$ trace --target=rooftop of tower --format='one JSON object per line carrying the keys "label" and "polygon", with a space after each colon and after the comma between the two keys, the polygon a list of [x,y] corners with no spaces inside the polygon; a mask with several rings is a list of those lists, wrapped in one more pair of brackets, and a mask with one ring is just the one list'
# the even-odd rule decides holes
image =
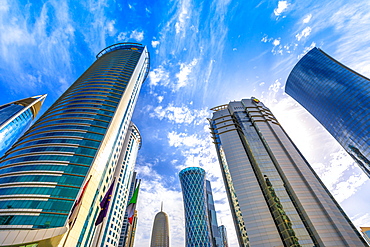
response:
{"label": "rooftop of tower", "polygon": [[145,70],[144,82],[145,81],[149,73],[150,67],[150,55],[145,45],[138,43],[128,42],[124,42],[122,43],[117,43],[109,46],[100,51],[96,56],[96,59],[98,59],[105,55],[106,54],[112,52],[116,50],[130,50],[137,51],[142,53],[142,52],[146,53],[145,68],[146,72]]}
{"label": "rooftop of tower", "polygon": [[145,46],[139,43],[123,42],[125,43],[117,43],[109,46],[100,51],[96,56],[97,59],[110,52],[117,50],[132,50],[143,51],[145,47]]}

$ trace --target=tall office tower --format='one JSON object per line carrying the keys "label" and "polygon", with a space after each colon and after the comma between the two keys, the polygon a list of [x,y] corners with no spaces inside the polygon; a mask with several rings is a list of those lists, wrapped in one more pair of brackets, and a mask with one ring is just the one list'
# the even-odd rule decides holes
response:
{"label": "tall office tower", "polygon": [[[125,247],[133,246],[133,241],[129,240],[134,239],[135,235],[134,236],[135,232],[134,229],[136,228],[136,224],[130,224],[130,223],[128,219],[128,215],[126,211],[122,222],[121,230],[118,247]],[[138,185],[139,181],[136,177],[137,173],[133,172],[130,185],[128,197],[128,201],[130,201],[131,197],[133,196],[134,192]],[[134,219],[134,223],[138,222]],[[127,209],[127,204],[126,207]]]}
{"label": "tall office tower", "polygon": [[211,235],[211,229],[208,216],[207,205],[207,201],[205,177],[205,172],[202,168],[198,167],[189,167],[180,171],[179,176],[181,184],[182,190],[185,213],[186,246],[191,246],[208,247],[213,246]]}
{"label": "tall office tower", "polygon": [[[97,55],[97,59],[41,117],[25,132],[0,161],[0,246],[35,244],[53,246],[91,246],[91,241],[105,232],[99,230],[103,223],[94,226],[99,213],[109,215],[106,208],[100,208],[101,200],[117,187],[123,177],[115,177],[117,168],[121,168],[121,154],[124,150],[132,115],[141,86],[148,73],[149,65],[149,55],[145,46],[133,43],[119,43],[106,48]],[[115,223],[118,218],[114,218],[110,224]],[[122,206],[126,205],[126,200],[122,200]]]}
{"label": "tall office tower", "polygon": [[257,99],[253,98],[234,102],[213,108],[213,117],[210,122],[212,132],[230,205],[238,239],[240,246],[303,246],[307,247],[318,246],[366,246],[365,242],[319,178],[287,135],[269,109]]}
{"label": "tall office tower", "polygon": [[41,95],[23,99],[18,101],[16,101],[0,106],[0,156],[2,156],[6,151],[21,135],[30,125],[32,121],[38,113],[46,97],[46,93],[45,95]]}
{"label": "tall office tower", "polygon": [[213,195],[210,181],[206,180],[206,196],[207,204],[208,218],[210,223],[211,235],[213,246],[218,247],[222,246],[222,242],[220,233],[218,227],[216,212],[214,204]]}
{"label": "tall office tower", "polygon": [[313,48],[298,62],[288,77],[285,89],[286,93],[290,95],[312,114],[357,162],[366,174],[370,177],[370,89],[370,80],[338,62],[318,48]]}
{"label": "tall office tower", "polygon": [[218,229],[220,233],[222,244],[223,245],[219,245],[223,247],[228,247],[227,232],[226,227],[223,225],[222,225],[218,227]]}
{"label": "tall office tower", "polygon": [[124,246],[128,247],[133,246],[136,226],[137,222],[137,215],[134,216],[135,220],[130,224],[128,221],[126,210],[129,200],[137,187],[137,183],[141,180],[136,179],[136,174],[134,170],[137,154],[141,146],[141,136],[136,126],[131,122],[128,132],[123,142],[123,145],[120,153],[113,177],[117,179],[116,184],[107,216],[104,220],[101,228],[99,229],[101,238],[97,241],[104,247],[117,246],[120,241],[121,232],[124,224],[128,224],[127,233],[127,240]]}
{"label": "tall office tower", "polygon": [[168,247],[170,246],[169,233],[169,228],[168,215],[164,212],[163,211],[163,204],[161,207],[161,211],[156,214],[153,225],[151,240],[151,247]]}

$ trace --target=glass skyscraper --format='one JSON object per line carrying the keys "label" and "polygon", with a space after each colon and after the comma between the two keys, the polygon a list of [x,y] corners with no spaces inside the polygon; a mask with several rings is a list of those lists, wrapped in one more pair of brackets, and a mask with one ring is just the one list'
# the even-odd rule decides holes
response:
{"label": "glass skyscraper", "polygon": [[184,207],[185,211],[185,228],[186,234],[185,239],[187,247],[209,247],[213,246],[211,235],[211,230],[208,216],[206,195],[206,191],[205,172],[202,168],[198,167],[190,167],[184,169],[180,171],[179,176],[181,184],[182,190]]}
{"label": "glass skyscraper", "polygon": [[340,63],[328,55],[318,48],[313,48],[299,61],[291,72],[287,80],[285,91],[311,113],[328,131],[357,162],[366,174],[370,177],[370,89],[370,80]]}
{"label": "glass skyscraper", "polygon": [[212,242],[214,247],[223,247],[222,242],[221,235],[218,228],[217,217],[214,202],[211,184],[210,181],[206,180],[206,195],[207,205],[208,217],[210,224]]}
{"label": "glass skyscraper", "polygon": [[232,102],[213,108],[213,118],[209,119],[223,177],[240,246],[302,246],[306,247],[319,246],[366,246],[366,244],[348,218],[280,125],[269,109],[261,102],[255,98]]}
{"label": "glass skyscraper", "polygon": [[0,157],[4,154],[9,147],[13,144],[30,125],[32,121],[37,115],[46,97],[46,94],[23,99],[16,101],[0,106]]}
{"label": "glass skyscraper", "polygon": [[[90,246],[92,241],[97,235],[104,234],[104,230],[99,232],[94,225],[100,209],[99,204],[113,182],[116,189],[120,183],[126,183],[121,179],[128,179],[129,176],[116,177],[127,165],[122,163],[122,156],[128,136],[131,118],[141,86],[148,74],[149,66],[149,55],[146,47],[135,43],[119,43],[106,48],[97,55],[97,59],[38,120],[25,132],[0,161],[0,240],[0,246],[19,246],[36,243],[57,246],[59,242],[64,246]],[[77,203],[73,210],[79,210],[77,215],[72,209],[72,204]],[[127,198],[122,198],[122,205],[126,205]],[[112,221],[116,222],[117,217],[113,217]]]}
{"label": "glass skyscraper", "polygon": [[220,246],[224,247],[228,247],[227,231],[225,226],[223,225],[219,226],[218,228],[221,238],[222,244]]}
{"label": "glass skyscraper", "polygon": [[151,242],[150,247],[168,247],[170,246],[169,233],[169,227],[168,216],[164,211],[163,213],[163,209],[161,206],[161,211],[157,213],[154,220],[151,238]]}

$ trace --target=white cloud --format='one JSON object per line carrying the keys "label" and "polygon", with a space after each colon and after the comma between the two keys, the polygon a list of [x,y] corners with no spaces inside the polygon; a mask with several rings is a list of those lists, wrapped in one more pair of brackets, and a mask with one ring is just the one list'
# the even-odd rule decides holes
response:
{"label": "white cloud", "polygon": [[170,132],[169,132],[167,136],[169,141],[169,145],[172,146],[177,147],[181,146],[194,147],[198,145],[201,145],[203,141],[197,138],[199,137],[196,134],[192,135],[189,136],[188,134],[184,133],[177,133],[174,131]]}
{"label": "white cloud", "polygon": [[179,124],[191,124],[198,125],[207,121],[206,118],[209,114],[206,108],[202,109],[196,109],[190,110],[187,106],[183,105],[182,107],[177,107],[172,104],[169,104],[168,106],[164,108],[161,106],[156,107],[150,115],[150,117],[157,118],[161,119],[159,120],[165,119],[171,122]]}
{"label": "white cloud", "polygon": [[127,32],[120,32],[117,38],[119,42],[120,41],[127,41],[129,39],[133,39],[138,42],[141,42],[144,38],[144,33],[143,31],[133,30],[131,33]]}
{"label": "white cloud", "polygon": [[303,20],[304,25],[305,24],[309,22],[310,22],[311,18],[312,18],[312,14],[308,14],[308,16],[307,14]]}
{"label": "white cloud", "polygon": [[175,90],[177,90],[182,87],[186,86],[188,82],[188,78],[194,67],[198,62],[198,59],[194,58],[189,64],[181,63],[180,64],[180,69],[179,73],[176,74],[176,76],[178,80]]}
{"label": "white cloud", "polygon": [[262,82],[258,85],[261,86],[262,86],[266,83],[264,82]]}
{"label": "white cloud", "polygon": [[368,177],[361,171],[353,172],[353,168],[358,166],[353,159],[342,149],[335,153],[330,154],[330,160],[325,165],[321,163],[317,163],[313,164],[313,167],[328,188],[339,202],[341,202],[353,195],[361,185],[368,181]]}
{"label": "white cloud", "polygon": [[160,44],[160,41],[153,40],[151,43],[152,47],[155,48]]}
{"label": "white cloud", "polygon": [[157,98],[159,103],[161,103],[163,101],[164,97],[162,96],[158,96]]}
{"label": "white cloud", "polygon": [[275,10],[274,8],[274,13],[276,16],[280,16],[285,10],[286,12],[286,10],[290,4],[291,3],[289,3],[286,1],[280,1],[278,2],[278,6]]}
{"label": "white cloud", "polygon": [[312,27],[306,27],[306,28],[302,30],[302,32],[297,34],[296,37],[296,38],[299,42],[303,37],[306,37],[310,35],[312,29],[310,28]]}
{"label": "white cloud", "polygon": [[127,32],[121,32],[118,34],[118,38],[117,36],[118,41],[126,41],[129,37]]}
{"label": "white cloud", "polygon": [[[3,86],[8,88],[10,92],[14,92],[19,94],[23,91],[32,94],[36,92],[40,92],[40,89],[45,90],[52,88],[53,93],[59,94],[59,84],[48,83],[51,81],[64,82],[59,78],[63,78],[68,81],[73,81],[70,50],[73,50],[75,43],[75,27],[76,23],[71,19],[69,6],[66,1],[57,2],[53,1],[47,2],[38,6],[37,15],[34,16],[29,5],[25,6],[17,1],[3,2],[0,3],[0,57],[1,61],[0,66],[0,71],[5,71],[8,73],[2,73]],[[51,28],[51,18],[54,22]],[[56,95],[49,95],[52,97]]]}
{"label": "white cloud", "polygon": [[168,85],[169,81],[168,82],[169,77],[169,73],[166,71],[162,65],[159,66],[159,67],[150,71],[149,74],[150,84],[148,85],[155,86],[160,85],[164,85],[164,86]]}
{"label": "white cloud", "polygon": [[282,89],[281,87],[281,83],[277,78],[273,84],[269,86],[269,91],[272,91],[276,93],[281,89]]}
{"label": "white cloud", "polygon": [[281,54],[279,55],[283,55],[283,46],[281,44],[280,38],[276,39],[271,43],[274,45],[274,46],[272,50],[271,51],[274,55]]}
{"label": "white cloud", "polygon": [[280,45],[280,37],[279,39],[275,39],[273,42],[273,45],[276,46]]}
{"label": "white cloud", "polygon": [[141,42],[144,38],[144,32],[142,31],[135,30],[133,31],[132,32],[130,36],[130,38],[135,40],[139,42]]}
{"label": "white cloud", "polygon": [[[351,217],[351,220],[355,226],[360,227],[364,227],[369,225],[370,219],[370,214],[368,213],[364,214],[358,214],[353,217]],[[358,230],[360,230],[359,228]]]}
{"label": "white cloud", "polygon": [[178,16],[178,19],[175,25],[176,34],[178,34],[185,31],[186,21],[188,19],[190,19],[189,12],[190,5],[190,1],[186,0],[184,1],[182,1],[182,3],[180,13]]}
{"label": "white cloud", "polygon": [[107,30],[109,35],[112,36],[114,36],[116,32],[116,30],[114,26],[115,24],[115,20],[110,20],[112,21],[107,21],[106,26],[106,30]]}

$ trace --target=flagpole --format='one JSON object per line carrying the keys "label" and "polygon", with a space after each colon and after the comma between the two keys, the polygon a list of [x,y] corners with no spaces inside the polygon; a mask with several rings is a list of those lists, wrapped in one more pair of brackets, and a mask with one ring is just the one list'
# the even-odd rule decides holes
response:
{"label": "flagpole", "polygon": [[[116,186],[115,181],[116,181],[116,177],[114,177],[112,183],[109,188],[104,198],[100,205],[101,209],[99,214],[98,217],[95,222],[96,226],[96,229],[100,229],[98,231],[97,239],[95,236],[97,236],[94,234],[93,242],[92,244],[96,247],[98,247],[100,243],[101,233],[103,229],[105,229],[107,219],[107,215],[112,205],[111,205],[110,201],[112,198],[114,194]],[[103,201],[105,205],[101,205]],[[97,224],[98,220],[100,222]],[[105,212],[104,213],[104,214],[101,213]]]}

